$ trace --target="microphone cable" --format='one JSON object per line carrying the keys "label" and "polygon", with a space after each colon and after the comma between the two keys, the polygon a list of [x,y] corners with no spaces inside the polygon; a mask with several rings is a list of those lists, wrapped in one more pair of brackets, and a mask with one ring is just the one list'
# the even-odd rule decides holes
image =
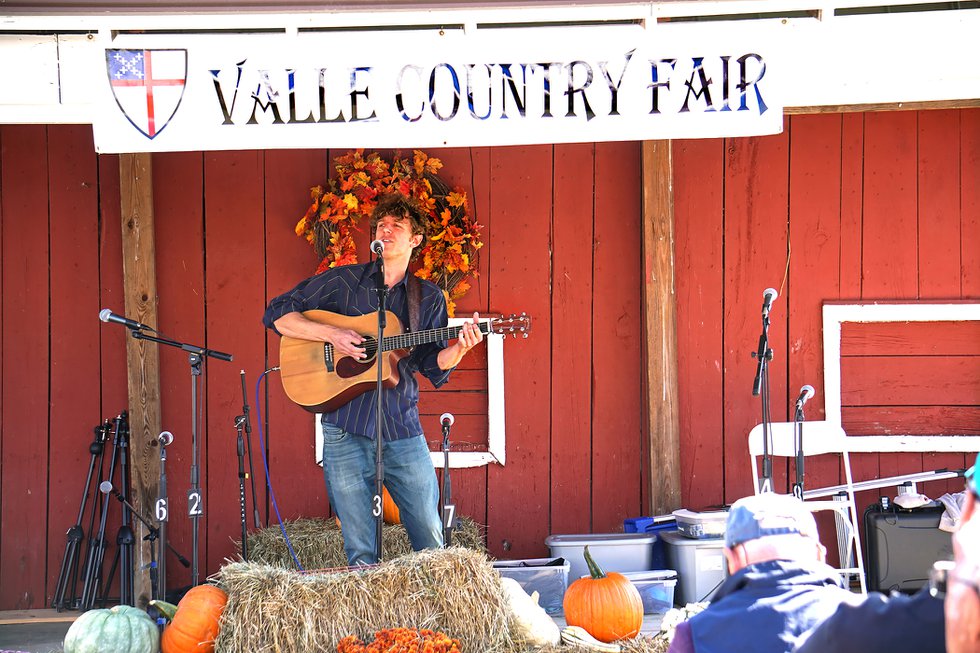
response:
{"label": "microphone cable", "polygon": [[274,366],[264,371],[256,381],[255,392],[256,420],[258,424],[258,430],[260,445],[260,451],[266,480],[266,484],[276,517],[287,548],[297,568],[301,572],[305,570],[298,559],[285,528],[272,485],[266,452],[266,447],[263,435],[263,425],[259,390],[263,379],[271,372],[280,370],[280,366]]}

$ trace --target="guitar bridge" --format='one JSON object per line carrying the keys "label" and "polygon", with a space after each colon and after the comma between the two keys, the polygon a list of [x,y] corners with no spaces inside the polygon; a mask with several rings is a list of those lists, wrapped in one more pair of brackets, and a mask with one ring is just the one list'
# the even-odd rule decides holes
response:
{"label": "guitar bridge", "polygon": [[327,371],[331,373],[335,372],[334,367],[334,363],[332,355],[332,346],[328,343],[324,343],[324,360]]}

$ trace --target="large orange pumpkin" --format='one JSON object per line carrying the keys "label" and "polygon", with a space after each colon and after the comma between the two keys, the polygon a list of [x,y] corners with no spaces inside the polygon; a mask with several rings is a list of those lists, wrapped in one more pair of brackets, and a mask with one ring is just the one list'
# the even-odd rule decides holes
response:
{"label": "large orange pumpkin", "polygon": [[228,599],[227,594],[215,585],[203,584],[191,588],[178,603],[170,624],[165,627],[161,639],[161,653],[212,653],[214,649],[214,641],[219,631],[219,620]]}
{"label": "large orange pumpkin", "polygon": [[578,579],[569,586],[564,596],[563,607],[567,624],[582,627],[597,639],[606,642],[635,637],[640,631],[643,621],[643,604],[638,591],[626,577],[616,572],[604,573],[594,561],[586,545],[584,555],[591,576]]}
{"label": "large orange pumpkin", "polygon": [[[398,507],[392,498],[386,486],[383,486],[383,519],[386,524],[400,524],[400,512]],[[339,528],[341,523],[338,517],[334,517]]]}

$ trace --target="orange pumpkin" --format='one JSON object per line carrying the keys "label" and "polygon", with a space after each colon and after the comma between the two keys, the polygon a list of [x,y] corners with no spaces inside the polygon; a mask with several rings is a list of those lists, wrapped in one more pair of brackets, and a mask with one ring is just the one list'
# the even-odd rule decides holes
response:
{"label": "orange pumpkin", "polygon": [[219,620],[228,599],[227,594],[215,585],[203,584],[191,588],[178,603],[170,624],[165,627],[161,639],[161,653],[212,653],[214,649],[214,641],[219,631]]}
{"label": "orange pumpkin", "polygon": [[[400,524],[400,512],[398,507],[392,498],[386,486],[383,486],[383,519],[386,524]],[[342,527],[339,517],[334,517],[338,527]]]}
{"label": "orange pumpkin", "polygon": [[638,591],[626,577],[616,572],[604,573],[595,562],[586,545],[584,555],[591,576],[578,579],[569,586],[564,596],[563,607],[567,624],[582,627],[597,639],[606,642],[635,637],[640,631],[643,621],[643,604]]}

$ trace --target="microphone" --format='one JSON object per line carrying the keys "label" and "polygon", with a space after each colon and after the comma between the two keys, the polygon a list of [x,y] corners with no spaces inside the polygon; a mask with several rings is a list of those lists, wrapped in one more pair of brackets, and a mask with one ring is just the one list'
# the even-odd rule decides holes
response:
{"label": "microphone", "polygon": [[163,431],[158,435],[158,440],[161,446],[165,447],[172,443],[174,438],[172,433],[168,431]]}
{"label": "microphone", "polygon": [[796,402],[797,409],[801,409],[806,402],[814,396],[815,392],[814,388],[810,385],[804,385],[801,389],[800,394]]}
{"label": "microphone", "polygon": [[773,288],[767,288],[764,292],[764,301],[762,309],[762,314],[764,318],[767,317],[770,311],[772,303],[778,296],[777,291]]}
{"label": "microphone", "polygon": [[111,310],[106,308],[99,312],[99,319],[104,322],[113,322],[121,324],[133,330],[142,330],[144,329],[153,331],[153,328],[141,323],[113,313]]}
{"label": "microphone", "polygon": [[443,427],[447,429],[454,424],[455,417],[451,413],[445,412],[440,417],[440,421]]}
{"label": "microphone", "polygon": [[111,481],[106,480],[99,484],[99,490],[103,493],[107,495],[111,493],[115,496],[121,500],[121,496],[117,489],[116,491]]}
{"label": "microphone", "polygon": [[383,253],[384,249],[384,245],[383,241],[379,239],[371,242],[370,246],[370,250],[375,254],[379,256]]}

